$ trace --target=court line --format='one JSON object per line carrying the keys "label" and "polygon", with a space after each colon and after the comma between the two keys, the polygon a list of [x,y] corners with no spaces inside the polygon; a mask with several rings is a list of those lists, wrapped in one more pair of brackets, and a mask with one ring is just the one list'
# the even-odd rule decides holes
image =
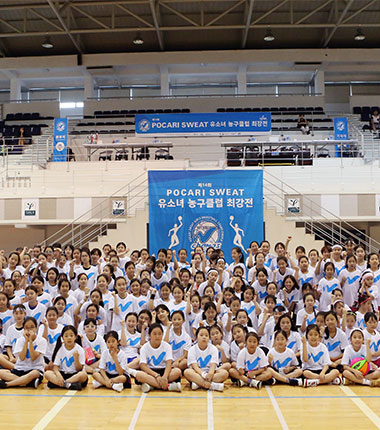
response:
{"label": "court line", "polygon": [[282,413],[277,401],[270,387],[269,386],[265,386],[267,392],[273,406],[275,410],[277,416],[279,420],[283,430],[289,430],[289,428]]}
{"label": "court line", "polygon": [[70,390],[65,393],[61,398],[42,418],[33,428],[32,430],[44,430],[46,427],[64,407],[71,399],[74,395],[75,395],[76,391]]}
{"label": "court line", "polygon": [[210,389],[207,393],[207,397],[208,415],[208,430],[214,430],[214,422],[213,403],[213,399],[212,392]]}
{"label": "court line", "polygon": [[[380,395],[357,395],[338,395],[334,396],[330,395],[322,396],[324,395],[308,396],[303,395],[301,396],[276,396],[276,399],[341,399],[348,398],[371,399],[376,399],[380,398]],[[74,396],[77,398],[100,398],[133,399],[139,399],[141,395],[103,395],[79,394]],[[61,398],[63,394],[32,394],[10,393],[0,392],[0,397],[45,397],[50,398],[56,397]],[[177,395],[173,396],[169,395],[155,395],[154,394],[149,397],[151,399],[206,399],[208,396],[191,396]],[[269,399],[269,396],[215,396],[214,394],[213,399],[217,400],[230,399]],[[75,397],[70,395],[66,397]]]}
{"label": "court line", "polygon": [[146,393],[142,393],[141,397],[135,410],[130,424],[128,428],[128,430],[134,430],[135,427],[140,414],[146,397],[147,395]]}
{"label": "court line", "polygon": [[380,429],[380,417],[377,415],[359,398],[355,394],[349,387],[344,386],[340,386],[340,388],[345,394],[350,395],[350,398],[356,405],[367,417],[370,421],[372,421],[376,428]]}

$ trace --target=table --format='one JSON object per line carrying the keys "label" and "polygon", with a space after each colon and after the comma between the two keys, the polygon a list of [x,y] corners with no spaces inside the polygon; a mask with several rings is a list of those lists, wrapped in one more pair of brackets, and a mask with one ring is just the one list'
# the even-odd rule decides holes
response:
{"label": "table", "polygon": [[91,161],[92,156],[98,151],[103,149],[106,150],[121,150],[126,153],[130,148],[131,150],[132,159],[134,159],[134,155],[136,154],[136,150],[142,150],[143,148],[147,149],[151,148],[162,149],[166,149],[168,150],[173,147],[173,143],[164,141],[162,142],[145,142],[115,143],[103,143],[99,144],[95,143],[89,144],[83,144],[83,147],[86,148],[88,161]]}

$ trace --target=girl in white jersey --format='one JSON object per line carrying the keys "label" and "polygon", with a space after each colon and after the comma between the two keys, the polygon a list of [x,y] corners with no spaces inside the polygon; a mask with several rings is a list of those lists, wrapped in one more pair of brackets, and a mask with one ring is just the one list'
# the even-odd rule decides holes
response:
{"label": "girl in white jersey", "polygon": [[343,297],[344,303],[351,307],[352,307],[358,297],[359,282],[360,278],[362,272],[357,268],[357,261],[355,255],[348,255],[346,258],[346,268],[341,271],[338,278],[343,291]]}
{"label": "girl in white jersey", "polygon": [[359,272],[363,272],[367,267],[366,254],[366,252],[363,246],[359,244],[355,248],[355,254],[357,261],[357,269],[361,271]]}
{"label": "girl in white jersey", "polygon": [[192,389],[195,390],[201,387],[210,390],[223,391],[224,387],[224,382],[228,377],[228,372],[224,369],[217,369],[219,362],[218,348],[210,343],[210,338],[209,329],[206,327],[199,327],[196,332],[197,343],[190,348],[187,363],[188,367],[184,372],[184,376],[191,384]]}
{"label": "girl in white jersey", "polygon": [[38,334],[46,339],[47,343],[47,349],[44,357],[46,365],[45,370],[53,370],[53,365],[52,358],[55,347],[63,329],[63,325],[57,323],[58,315],[58,310],[54,307],[50,307],[46,309],[46,314],[39,328]]}

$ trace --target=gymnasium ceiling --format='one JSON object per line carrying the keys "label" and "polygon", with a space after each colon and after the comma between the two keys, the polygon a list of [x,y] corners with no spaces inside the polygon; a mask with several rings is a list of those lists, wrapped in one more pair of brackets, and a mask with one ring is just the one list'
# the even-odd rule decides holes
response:
{"label": "gymnasium ceiling", "polygon": [[[192,51],[258,49],[330,48],[380,48],[380,0],[191,0],[1,0],[0,5],[0,56],[8,57],[73,54],[114,53],[168,51]],[[353,40],[358,28],[365,34],[365,40],[359,41]],[[54,47],[49,50],[40,46],[48,36]],[[264,37],[269,29],[276,38],[270,42],[264,41]],[[132,42],[138,34],[145,42],[141,45],[136,45]],[[305,62],[309,58],[305,52]]]}

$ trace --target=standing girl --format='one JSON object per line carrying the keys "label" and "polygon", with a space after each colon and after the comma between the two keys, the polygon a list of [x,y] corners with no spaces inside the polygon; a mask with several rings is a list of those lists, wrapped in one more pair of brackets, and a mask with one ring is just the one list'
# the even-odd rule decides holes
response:
{"label": "standing girl", "polygon": [[351,308],[358,297],[359,282],[361,274],[361,270],[357,268],[357,258],[353,255],[348,255],[346,258],[346,267],[341,271],[339,276],[340,284],[343,290],[343,302]]}
{"label": "standing girl", "polygon": [[327,262],[324,269],[325,275],[318,284],[318,294],[321,294],[319,299],[320,303],[319,307],[320,311],[326,311],[330,310],[331,302],[331,298],[332,292],[335,288],[339,287],[339,283],[337,278],[335,276],[335,265],[331,262]]}

